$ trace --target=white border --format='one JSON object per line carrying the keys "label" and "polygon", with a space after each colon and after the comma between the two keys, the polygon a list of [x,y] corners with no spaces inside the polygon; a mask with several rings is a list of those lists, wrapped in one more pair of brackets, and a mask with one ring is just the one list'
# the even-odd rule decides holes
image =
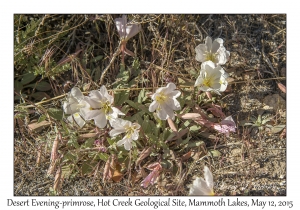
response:
{"label": "white border", "polygon": [[[147,1],[127,1],[123,0],[113,1],[80,1],[76,0],[70,1],[60,1],[62,0],[43,1],[33,0],[29,1],[20,0],[16,1],[1,1],[0,5],[1,13],[1,32],[0,34],[2,46],[0,51],[1,55],[1,80],[0,85],[2,105],[1,108],[1,133],[1,152],[0,205],[1,209],[15,209],[18,207],[7,207],[7,199],[22,200],[30,199],[45,200],[49,199],[62,201],[71,200],[92,200],[97,201],[98,197],[13,197],[13,190],[13,97],[13,13],[20,13],[85,13],[175,13],[179,14],[184,13],[212,13],[216,14],[221,13],[246,13],[250,14],[255,13],[287,13],[287,39],[288,44],[287,51],[288,59],[287,88],[288,92],[287,115],[287,162],[287,197],[239,197],[240,200],[246,200],[250,203],[252,199],[258,199],[262,201],[293,201],[294,205],[293,209],[299,209],[298,193],[299,183],[296,177],[299,172],[299,162],[297,154],[299,154],[299,141],[296,134],[297,129],[299,130],[297,121],[299,105],[298,99],[299,93],[296,85],[299,85],[298,77],[300,71],[296,64],[299,60],[297,52],[299,35],[299,12],[295,10],[297,6],[287,1],[263,1],[259,0],[243,1],[222,1],[218,0],[212,1],[182,1],[176,4],[174,2],[157,0]],[[221,197],[197,197],[198,200],[219,200]],[[103,197],[103,199],[112,199],[127,200],[129,197]],[[188,202],[189,197],[170,197],[171,199],[180,198]],[[151,197],[151,200],[166,199],[169,197]],[[237,197],[223,197],[225,199],[235,200]],[[31,207],[22,207],[22,209],[35,209]],[[82,209],[82,207],[72,207],[72,209]],[[103,207],[95,207],[98,209],[107,209]],[[273,207],[267,207],[263,209],[274,209]],[[155,209],[152,207],[142,207],[149,209]],[[171,207],[175,209],[183,209],[179,207]],[[262,209],[261,207],[257,208],[252,207],[251,209]],[[46,209],[55,209],[53,206]],[[225,209],[233,208],[227,206]],[[133,207],[122,207],[128,209]],[[219,207],[209,207],[215,209]],[[278,207],[276,209],[282,209]]]}

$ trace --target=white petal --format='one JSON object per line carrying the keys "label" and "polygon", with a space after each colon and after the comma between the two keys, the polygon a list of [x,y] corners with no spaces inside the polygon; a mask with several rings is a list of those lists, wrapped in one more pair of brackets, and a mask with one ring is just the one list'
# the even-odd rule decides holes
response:
{"label": "white petal", "polygon": [[137,130],[135,130],[131,137],[133,141],[134,140],[137,140],[139,136],[139,131]]}
{"label": "white petal", "polygon": [[115,22],[117,29],[117,30],[120,36],[120,38],[125,38],[126,32],[125,30],[127,22],[127,18],[126,15],[123,15],[122,18],[117,18],[116,17]]}
{"label": "white petal", "polygon": [[216,56],[216,63],[219,65],[224,65],[227,61],[227,59],[225,51],[219,51],[217,55]]}
{"label": "white petal", "polygon": [[181,92],[177,90],[176,90],[172,91],[172,92],[168,94],[168,96],[175,99],[176,98],[180,96],[181,94]]}
{"label": "white petal", "polygon": [[172,108],[170,107],[165,103],[166,104],[163,104],[161,105],[162,109],[166,112],[167,116],[167,118],[170,117],[168,118],[174,119],[175,117],[174,113]]}
{"label": "white petal", "polygon": [[88,108],[82,108],[80,111],[81,114],[85,120],[90,120],[96,117],[102,113],[104,112],[101,110],[91,110]]}
{"label": "white petal", "polygon": [[196,81],[194,86],[199,86],[203,84],[203,77],[200,75],[199,75]]}
{"label": "white petal", "polygon": [[139,130],[137,129],[140,129],[141,126],[137,123],[133,123],[133,127],[134,125],[135,129]]}
{"label": "white petal", "polygon": [[211,172],[207,166],[205,166],[204,169],[204,177],[206,181],[206,183],[208,187],[208,188],[213,189],[213,184],[214,186],[213,181],[213,177]]}
{"label": "white petal", "polygon": [[150,110],[148,111],[153,112],[157,109],[158,105],[159,104],[155,101],[154,101],[150,104],[149,109]]}
{"label": "white petal", "polygon": [[82,100],[84,97],[82,93],[79,88],[75,87],[71,89],[71,95],[78,100]]}
{"label": "white petal", "polygon": [[73,116],[71,115],[67,117],[68,122],[73,123]]}
{"label": "white petal", "polygon": [[198,45],[195,49],[196,55],[195,59],[200,62],[204,62],[206,60],[206,56],[203,54],[206,54],[207,50],[207,46],[205,44],[202,44]]}
{"label": "white petal", "polygon": [[[211,51],[212,53],[216,53],[219,49],[221,45],[220,44],[218,41],[219,40],[220,42],[220,37],[219,39],[215,39],[212,44],[212,48]],[[223,41],[222,38],[221,40]]]}
{"label": "white petal", "polygon": [[139,24],[135,24],[129,25],[129,23],[126,27],[126,40],[127,40],[136,35],[141,30],[141,26]]}
{"label": "white petal", "polygon": [[132,146],[132,145],[131,141],[127,140],[126,142],[125,140],[124,147],[126,150],[130,150]]}
{"label": "white petal", "polygon": [[81,128],[85,125],[85,122],[79,114],[80,113],[75,113],[77,114],[73,114],[73,116],[75,120],[77,125]]}
{"label": "white petal", "polygon": [[189,195],[210,195],[211,193],[211,191],[206,184],[206,182],[202,179],[204,178],[201,178],[197,177],[194,181],[191,187],[190,188]]}
{"label": "white petal", "polygon": [[95,122],[95,125],[100,128],[104,128],[106,126],[107,122],[107,120],[104,113],[102,111],[100,114],[93,118]]}
{"label": "white petal", "polygon": [[176,85],[173,83],[168,83],[164,92],[166,95],[170,93],[176,89]]}
{"label": "white petal", "polygon": [[104,100],[104,98],[98,90],[92,90],[91,92],[90,90],[89,97],[87,98],[95,100],[96,101],[100,101]]}
{"label": "white petal", "polygon": [[125,132],[125,129],[123,128],[120,128],[116,129],[112,129],[109,133],[110,136],[113,137],[114,137],[120,134]]}
{"label": "white petal", "polygon": [[119,109],[115,107],[111,107],[114,113],[116,113],[118,115],[126,115],[124,113],[119,110]]}
{"label": "white petal", "polygon": [[224,92],[226,90],[227,86],[227,84],[223,84],[225,83],[221,84],[220,88],[219,89],[220,92]]}
{"label": "white petal", "polygon": [[117,146],[122,146],[127,140],[127,138],[123,138],[123,139],[118,141],[117,144]]}
{"label": "white petal", "polygon": [[171,99],[167,99],[165,102],[168,107],[173,110],[180,110],[181,108],[180,103],[175,99],[169,98]]}
{"label": "white petal", "polygon": [[108,100],[110,104],[112,104],[114,100],[114,98],[110,95],[109,95],[107,90],[105,86],[103,84],[100,88],[100,90],[99,90],[101,95],[107,100]]}
{"label": "white petal", "polygon": [[216,66],[214,62],[213,64],[213,62],[209,60],[210,61],[206,61],[201,64],[201,70],[203,70],[204,69],[209,71],[210,69],[214,69]]}
{"label": "white petal", "polygon": [[168,116],[165,110],[163,109],[161,109],[157,111],[157,115],[159,119],[164,120],[166,120]]}
{"label": "white petal", "polygon": [[212,47],[212,41],[211,37],[207,36],[205,42],[206,47],[207,45],[207,50],[210,51],[211,51]]}

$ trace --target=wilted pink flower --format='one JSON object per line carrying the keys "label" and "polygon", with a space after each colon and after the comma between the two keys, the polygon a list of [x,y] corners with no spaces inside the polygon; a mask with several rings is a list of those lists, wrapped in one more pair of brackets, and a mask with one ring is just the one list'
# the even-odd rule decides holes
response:
{"label": "wilted pink flower", "polygon": [[117,29],[117,30],[120,36],[121,43],[122,61],[123,63],[124,61],[124,53],[125,53],[131,56],[135,56],[133,55],[135,54],[126,48],[126,44],[129,39],[137,34],[141,29],[141,25],[139,24],[127,23],[127,19],[126,15],[123,15],[122,18],[117,18],[116,17],[115,22]]}
{"label": "wilted pink flower", "polygon": [[161,165],[158,163],[157,162],[155,167],[149,175],[142,181],[141,186],[145,188],[147,188],[149,184],[153,185],[154,184],[162,169]]}
{"label": "wilted pink flower", "polygon": [[122,40],[127,41],[132,37],[136,35],[141,30],[141,26],[139,24],[127,23],[127,19],[126,15],[123,15],[122,18],[117,18],[116,17],[115,22],[117,29],[118,33],[119,33],[121,41]]}
{"label": "wilted pink flower", "polygon": [[227,137],[229,136],[229,132],[235,132],[236,126],[236,125],[232,117],[230,116],[227,117],[223,120],[219,123],[221,124],[216,124],[214,125],[214,129],[221,133],[225,133]]}

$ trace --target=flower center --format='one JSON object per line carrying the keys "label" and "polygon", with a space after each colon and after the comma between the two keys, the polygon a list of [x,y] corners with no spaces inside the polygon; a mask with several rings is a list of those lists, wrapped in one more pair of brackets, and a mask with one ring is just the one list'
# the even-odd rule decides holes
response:
{"label": "flower center", "polygon": [[209,60],[215,63],[216,61],[216,54],[210,52],[206,52],[205,57],[206,57],[206,61],[210,61]]}
{"label": "flower center", "polygon": [[101,104],[101,108],[99,109],[103,109],[105,113],[106,114],[110,113],[112,111],[111,104],[110,106],[109,102],[105,101],[107,102],[102,103],[104,102],[100,102]]}
{"label": "flower center", "polygon": [[211,77],[205,77],[203,83],[204,86],[211,87],[212,86],[212,82],[213,82]]}
{"label": "flower center", "polygon": [[162,103],[164,103],[167,97],[165,94],[161,93],[159,93],[155,98],[156,101],[161,104]]}
{"label": "flower center", "polygon": [[79,117],[79,113],[75,113],[74,116],[75,117]]}

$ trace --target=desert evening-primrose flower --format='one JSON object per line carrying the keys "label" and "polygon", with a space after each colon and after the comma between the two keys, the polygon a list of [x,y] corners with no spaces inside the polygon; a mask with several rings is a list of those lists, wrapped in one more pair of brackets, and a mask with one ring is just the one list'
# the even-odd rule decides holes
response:
{"label": "desert evening-primrose flower", "polygon": [[175,90],[176,88],[175,84],[171,83],[168,83],[166,87],[162,87],[157,89],[155,93],[152,96],[152,100],[154,101],[150,104],[149,109],[150,112],[154,112],[156,110],[158,118],[162,120],[166,120],[166,119],[170,118],[174,120],[175,118],[174,111],[172,110],[179,110],[181,109],[180,104],[177,100],[176,98],[180,96],[181,92],[177,90]]}
{"label": "desert evening-primrose flower", "polygon": [[125,135],[122,140],[118,141],[116,145],[120,146],[124,144],[124,148],[127,150],[130,150],[132,146],[132,142],[133,140],[137,140],[139,136],[139,132],[140,126],[138,123],[133,123],[127,120],[125,120],[118,118],[111,122],[111,124],[113,128],[109,133],[111,137],[114,137],[122,133],[125,133]]}
{"label": "desert evening-primrose flower", "polygon": [[105,86],[101,86],[100,90],[94,90],[90,92],[89,97],[85,97],[85,101],[86,103],[85,107],[81,108],[81,112],[83,116],[86,120],[94,120],[96,126],[100,128],[104,128],[107,124],[107,120],[111,121],[119,117],[117,116],[120,115],[125,115],[120,110],[112,106],[114,100],[113,96],[109,95]]}
{"label": "desert evening-primrose flower", "polygon": [[71,89],[70,93],[67,94],[67,102],[66,100],[63,104],[63,109],[65,113],[71,115],[67,117],[67,120],[72,123],[75,121],[76,124],[81,128],[84,126],[85,122],[82,118],[80,112],[80,110],[83,106],[84,108],[84,97],[82,93],[79,88],[75,87]]}
{"label": "desert evening-primrose flower", "polygon": [[127,41],[132,37],[136,35],[141,29],[141,28],[140,24],[127,23],[127,16],[125,15],[123,15],[122,18],[117,18],[116,17],[115,22],[117,29],[117,30],[120,36],[120,39],[123,40]]}
{"label": "desert evening-primrose flower", "polygon": [[126,15],[123,15],[122,18],[116,18],[115,21],[116,26],[120,37],[121,43],[121,50],[123,54],[123,60],[124,58],[124,53],[125,53],[131,56],[134,56],[134,53],[127,49],[126,46],[127,41],[134,36],[141,30],[141,24],[127,23],[127,19]]}
{"label": "desert evening-primrose flower", "polygon": [[221,94],[218,92],[222,92],[226,90],[228,83],[226,79],[228,75],[221,66],[215,66],[215,64],[211,61],[207,61],[203,63],[202,62],[201,67],[200,74],[195,83],[195,86],[200,86],[201,91],[213,91],[217,93],[217,94]]}
{"label": "desert evening-primrose flower", "polygon": [[215,195],[213,189],[213,185],[214,185],[213,181],[213,177],[211,172],[207,166],[205,166],[204,169],[204,174],[205,180],[201,177],[197,177],[192,184],[190,188],[189,195]]}
{"label": "desert evening-primrose flower", "polygon": [[212,40],[210,36],[206,37],[205,44],[200,44],[195,48],[196,54],[196,60],[200,62],[211,61],[217,65],[221,65],[225,64],[228,60],[231,52],[227,51],[223,45],[223,40],[220,38],[215,39],[212,43]]}

